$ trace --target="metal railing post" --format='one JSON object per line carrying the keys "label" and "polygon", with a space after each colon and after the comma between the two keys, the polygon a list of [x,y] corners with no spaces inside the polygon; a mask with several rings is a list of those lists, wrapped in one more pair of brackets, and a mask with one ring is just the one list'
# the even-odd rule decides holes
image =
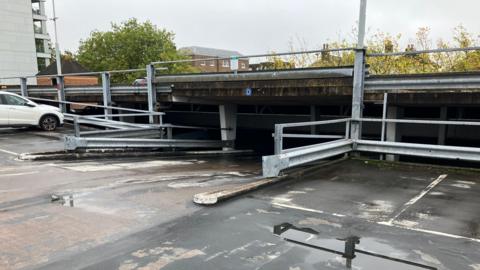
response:
{"label": "metal railing post", "polygon": [[365,71],[365,59],[366,51],[364,45],[366,22],[366,10],[367,0],[361,0],[360,7],[359,21],[358,30],[359,28],[357,47],[355,51],[354,76],[353,80],[352,103],[352,115],[351,138],[355,140],[361,139],[361,128],[362,124],[360,121],[363,115],[363,109],[364,105],[363,103],[364,93]]}
{"label": "metal railing post", "polygon": [[28,97],[28,91],[27,82],[27,78],[23,78],[25,77],[21,78],[20,79],[21,95],[24,97]]}
{"label": "metal railing post", "polygon": [[283,147],[283,126],[279,125],[275,125],[274,142],[274,151],[275,155],[278,155],[282,153]]}
{"label": "metal railing post", "polygon": [[157,101],[155,83],[155,69],[154,65],[151,64],[146,66],[147,72],[147,84],[148,104],[148,111],[153,114],[151,115],[149,117],[149,123],[152,124],[156,121],[155,120],[153,113],[156,111],[156,103]]}
{"label": "metal railing post", "polygon": [[80,133],[79,118],[78,116],[74,116],[73,118],[74,130],[74,136],[76,137],[80,137]]}
{"label": "metal railing post", "polygon": [[65,89],[64,78],[63,76],[57,76],[56,79],[56,85],[58,92],[59,108],[60,108],[62,113],[66,113],[67,111],[67,106],[64,102],[66,101]]}
{"label": "metal railing post", "polygon": [[111,87],[110,80],[110,75],[108,72],[104,72],[103,74],[102,72],[102,83],[103,99],[103,103],[105,107],[104,111],[105,115],[105,119],[110,120],[112,120],[112,117],[106,115],[112,115],[112,110],[106,107],[108,107],[112,105]]}
{"label": "metal railing post", "polygon": [[381,141],[385,141],[386,121],[385,123],[385,121],[387,116],[388,100],[388,93],[385,93],[384,96],[383,105],[382,120],[381,137]]}
{"label": "metal railing post", "polygon": [[350,120],[347,120],[346,122],[345,135],[345,139],[349,139],[350,137],[350,124],[351,124]]}
{"label": "metal railing post", "polygon": [[364,106],[363,102],[364,96],[365,62],[365,49],[360,49],[356,51],[355,56],[354,77],[352,97],[352,116],[351,137],[356,140],[360,139],[362,131],[361,130],[362,123],[358,120],[362,119]]}

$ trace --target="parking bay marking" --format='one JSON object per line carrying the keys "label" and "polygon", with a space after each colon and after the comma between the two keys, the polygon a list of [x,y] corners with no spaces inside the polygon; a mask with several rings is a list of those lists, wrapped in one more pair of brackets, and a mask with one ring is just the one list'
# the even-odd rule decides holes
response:
{"label": "parking bay marking", "polygon": [[392,217],[389,221],[385,222],[384,221],[384,225],[392,225],[394,221],[410,207],[420,200],[422,198],[435,187],[439,184],[445,179],[446,179],[448,175],[446,174],[442,174],[444,175],[441,175],[431,183],[421,192],[406,203],[403,206],[399,212]]}
{"label": "parking bay marking", "polygon": [[17,156],[20,154],[14,152],[2,149],[0,149],[0,153],[1,152],[12,155]]}
{"label": "parking bay marking", "polygon": [[[366,220],[366,222],[372,223],[384,226],[393,227],[401,229],[413,231],[428,234],[456,239],[461,239],[470,241],[480,243],[480,239],[475,238],[471,238],[459,235],[452,234],[436,231],[423,229],[404,226],[399,225],[387,222],[375,222]],[[339,214],[335,213],[328,213],[324,211],[315,209],[301,207],[296,205],[292,205],[279,203],[272,203],[272,205],[284,208],[296,210],[313,213],[329,216],[335,216],[341,218],[346,217],[346,215]]]}
{"label": "parking bay marking", "polygon": [[8,177],[21,176],[35,174],[39,172],[37,171],[33,171],[29,172],[20,173],[6,174],[0,174],[0,177]]}

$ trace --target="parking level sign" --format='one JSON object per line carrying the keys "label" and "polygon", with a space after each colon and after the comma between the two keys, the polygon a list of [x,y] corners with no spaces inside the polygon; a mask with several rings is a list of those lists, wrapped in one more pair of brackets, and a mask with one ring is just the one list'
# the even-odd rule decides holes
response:
{"label": "parking level sign", "polygon": [[238,65],[239,67],[238,61],[239,63],[238,58],[239,57],[231,57],[230,62],[230,67],[232,71],[234,71],[238,70]]}

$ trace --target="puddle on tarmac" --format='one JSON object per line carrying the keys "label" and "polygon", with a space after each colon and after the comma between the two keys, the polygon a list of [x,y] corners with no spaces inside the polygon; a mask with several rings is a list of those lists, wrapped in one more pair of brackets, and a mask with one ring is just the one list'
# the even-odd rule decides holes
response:
{"label": "puddle on tarmac", "polygon": [[416,257],[415,253],[410,254],[405,251],[399,250],[393,247],[380,239],[372,238],[360,238],[355,236],[351,236],[344,239],[323,238],[317,233],[309,229],[299,229],[294,227],[280,234],[280,237],[289,242],[309,250],[304,263],[314,266],[319,269],[354,269],[363,270],[378,269],[401,270],[437,269],[436,266],[428,265],[423,262],[410,260],[409,257]]}
{"label": "puddle on tarmac", "polygon": [[98,214],[111,215],[121,215],[125,217],[131,217],[144,218],[154,216],[156,210],[145,206],[139,206],[133,205],[125,201],[117,201],[112,204],[112,198],[104,198],[92,197],[89,192],[81,194],[53,195],[51,197],[51,202],[59,204],[65,207],[70,207],[80,209],[84,211]]}

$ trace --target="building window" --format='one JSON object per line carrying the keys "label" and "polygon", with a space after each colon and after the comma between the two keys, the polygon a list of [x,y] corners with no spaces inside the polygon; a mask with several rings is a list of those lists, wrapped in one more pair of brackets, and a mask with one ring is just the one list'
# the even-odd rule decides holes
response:
{"label": "building window", "polygon": [[210,66],[213,67],[215,66],[215,61],[213,60],[210,61]]}
{"label": "building window", "polygon": [[32,2],[32,13],[37,15],[41,15],[40,4],[40,2]]}
{"label": "building window", "polygon": [[246,65],[243,61],[241,64],[241,69],[246,69]]}
{"label": "building window", "polygon": [[202,66],[206,66],[206,61],[201,61],[200,64]]}
{"label": "building window", "polygon": [[36,52],[41,53],[45,53],[45,49],[44,40],[40,39],[35,39],[36,51]]}
{"label": "building window", "polygon": [[222,65],[224,67],[229,67],[230,65],[229,60],[223,60]]}
{"label": "building window", "polygon": [[46,67],[46,59],[44,58],[37,58],[37,62],[38,70],[39,72],[45,69]]}
{"label": "building window", "polygon": [[34,33],[39,34],[43,34],[44,32],[43,33],[42,22],[40,21],[35,21],[33,22],[34,26]]}

